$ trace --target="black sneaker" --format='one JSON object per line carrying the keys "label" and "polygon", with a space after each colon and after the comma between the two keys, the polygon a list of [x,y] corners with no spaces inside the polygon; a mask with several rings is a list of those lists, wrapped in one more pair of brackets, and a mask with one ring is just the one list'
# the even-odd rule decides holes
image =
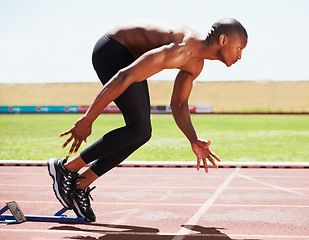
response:
{"label": "black sneaker", "polygon": [[78,177],[78,173],[74,171],[70,171],[64,168],[63,164],[67,161],[68,157],[64,158],[58,159],[55,158],[53,159],[49,159],[48,164],[48,170],[50,175],[53,179],[53,189],[57,198],[63,206],[67,208],[68,209],[73,209],[74,207],[72,196],[73,191],[76,189],[76,180]]}
{"label": "black sneaker", "polygon": [[88,186],[85,190],[81,189],[76,189],[73,193],[72,198],[73,196],[74,207],[73,209],[77,216],[87,218],[89,221],[94,222],[96,219],[96,217],[90,205],[90,201],[89,198],[93,199],[90,194],[90,192],[96,187],[91,188],[91,190]]}

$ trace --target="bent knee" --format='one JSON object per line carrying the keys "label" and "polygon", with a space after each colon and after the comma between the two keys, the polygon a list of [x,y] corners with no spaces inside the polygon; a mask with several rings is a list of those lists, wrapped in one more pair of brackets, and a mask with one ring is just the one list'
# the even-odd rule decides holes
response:
{"label": "bent knee", "polygon": [[145,143],[149,141],[152,135],[152,128],[150,124],[145,124],[141,125],[137,126],[139,127],[135,127],[135,128],[137,135],[137,140],[140,141],[141,141]]}
{"label": "bent knee", "polygon": [[152,130],[150,128],[150,132],[149,130],[146,134],[145,132],[144,139],[145,143],[149,141],[151,138],[152,134]]}
{"label": "bent knee", "polygon": [[143,139],[145,142],[145,143],[149,141],[152,135],[152,130],[151,125],[147,126],[144,126],[142,130],[139,132],[142,132]]}

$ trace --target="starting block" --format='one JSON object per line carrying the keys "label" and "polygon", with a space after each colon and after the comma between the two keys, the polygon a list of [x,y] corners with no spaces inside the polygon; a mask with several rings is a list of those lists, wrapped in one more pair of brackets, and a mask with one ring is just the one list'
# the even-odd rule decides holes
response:
{"label": "starting block", "polygon": [[[67,208],[63,208],[56,213],[52,216],[29,215],[24,215],[18,204],[14,201],[10,202],[8,202],[5,207],[3,207],[0,211],[0,223],[21,223],[26,221],[45,222],[51,222],[72,223],[84,223],[88,221],[87,218],[81,217],[67,217],[66,215],[62,215],[68,210]],[[3,214],[8,210],[10,210],[11,214]]]}

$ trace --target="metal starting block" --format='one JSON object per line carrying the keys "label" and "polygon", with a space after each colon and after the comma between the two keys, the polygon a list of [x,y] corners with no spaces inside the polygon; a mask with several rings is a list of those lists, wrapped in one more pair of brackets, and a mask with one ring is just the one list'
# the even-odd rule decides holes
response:
{"label": "metal starting block", "polygon": [[[5,207],[3,207],[0,211],[0,223],[21,223],[26,221],[45,222],[51,222],[72,223],[83,223],[87,222],[87,218],[81,217],[67,217],[66,215],[62,215],[68,210],[67,208],[63,208],[56,213],[52,216],[29,215],[24,215],[18,204],[14,201],[10,202],[8,202]],[[11,214],[3,214],[8,210],[10,210]]]}

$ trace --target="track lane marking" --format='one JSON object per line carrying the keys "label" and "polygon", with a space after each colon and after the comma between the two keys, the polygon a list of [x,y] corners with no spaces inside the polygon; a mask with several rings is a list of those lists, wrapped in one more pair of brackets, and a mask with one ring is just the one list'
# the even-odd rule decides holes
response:
{"label": "track lane marking", "polygon": [[[214,193],[200,208],[184,225],[196,225],[197,223],[200,219],[207,211],[213,204],[220,195],[228,186],[235,177],[240,170],[240,168],[236,168],[225,180],[218,188]],[[184,228],[182,227],[178,232],[174,238],[171,240],[183,240],[185,236],[191,232],[191,228]]]}
{"label": "track lane marking", "polygon": [[307,195],[307,194],[300,192],[295,191],[288,188],[286,188],[278,186],[271,184],[265,183],[261,181],[255,179],[244,175],[243,174],[239,174],[238,176],[243,178],[260,184],[276,189],[288,192],[294,193],[300,195]]}
{"label": "track lane marking", "polygon": [[[141,185],[135,186],[113,185],[109,186],[98,186],[95,188],[100,189],[113,189],[117,188],[134,189],[145,189],[143,188],[150,189],[189,189],[216,189],[219,187],[213,187],[207,186],[209,187],[189,186],[161,186],[163,185],[152,186],[145,185],[143,186]],[[37,187],[45,187],[49,189],[50,189],[51,183],[47,184],[15,184],[7,183],[9,184],[1,183],[0,184],[0,189],[1,191],[1,187],[22,187],[23,189],[26,187],[30,188]],[[272,189],[274,188],[269,186],[267,187],[229,187],[229,189],[234,190],[267,190]],[[290,190],[309,190],[309,187],[291,187]]]}
{"label": "track lane marking", "polygon": [[[51,229],[47,230],[39,229],[5,229],[1,228],[1,233],[6,232],[10,232],[15,233],[19,232],[32,233],[48,233],[52,234],[57,233],[63,234],[61,233],[70,234],[68,233],[77,234],[81,234],[90,233],[95,236],[99,235],[102,237],[108,235],[110,236],[115,235],[113,236],[121,235],[126,236],[124,235],[130,236],[134,235],[139,236],[165,236],[186,237],[190,236],[191,237],[206,237],[227,238],[227,236],[231,238],[248,238],[253,239],[251,238],[266,239],[268,238],[273,239],[308,239],[308,235],[265,235],[251,234],[253,235],[245,234],[227,234],[229,235],[221,234],[205,234],[201,233],[195,234],[194,233],[186,236],[180,235],[180,233],[175,234],[173,233],[166,233],[160,232],[156,233],[144,232],[134,232],[116,231],[118,232],[112,231],[103,231],[105,230],[95,232],[91,229],[87,230],[86,229],[80,230],[65,230]],[[45,237],[41,239],[46,239]]]}
{"label": "track lane marking", "polygon": [[[92,205],[124,205],[151,206],[203,206],[203,203],[157,203],[151,202],[147,203],[143,202],[130,202],[132,203],[126,202],[93,202]],[[281,204],[283,205],[274,204],[276,205],[266,204],[267,205],[259,204],[212,204],[213,207],[259,207],[259,208],[263,207],[267,208],[271,207],[278,208],[309,208],[309,205],[287,205]],[[15,202],[19,203],[30,204],[58,204],[60,208],[61,207],[63,207],[58,203],[60,202],[50,201],[34,201],[18,200]],[[5,204],[6,202],[10,202],[12,200],[0,200],[0,204],[6,205]]]}

